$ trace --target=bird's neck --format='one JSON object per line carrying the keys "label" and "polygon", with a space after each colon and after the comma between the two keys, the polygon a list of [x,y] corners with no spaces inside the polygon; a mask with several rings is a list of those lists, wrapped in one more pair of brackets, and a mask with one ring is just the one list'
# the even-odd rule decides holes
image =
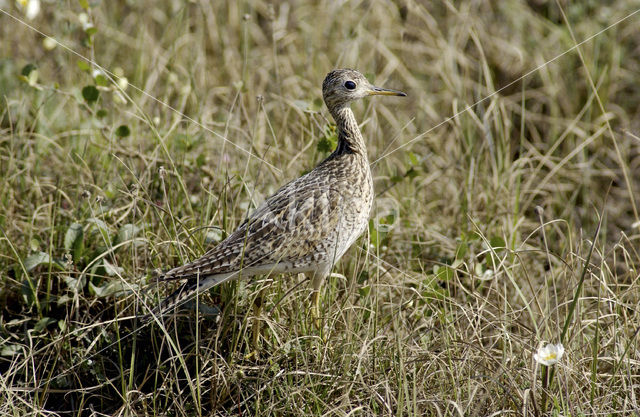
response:
{"label": "bird's neck", "polygon": [[352,153],[367,158],[367,153],[365,143],[352,110],[347,106],[334,109],[331,113],[336,122],[338,130],[338,144],[335,153],[338,154],[343,154]]}

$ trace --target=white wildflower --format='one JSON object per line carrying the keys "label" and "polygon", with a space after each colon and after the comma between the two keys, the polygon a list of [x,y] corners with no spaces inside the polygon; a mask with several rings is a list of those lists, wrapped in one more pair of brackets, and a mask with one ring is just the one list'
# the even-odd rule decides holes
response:
{"label": "white wildflower", "polygon": [[548,366],[555,365],[562,357],[564,353],[564,347],[560,342],[556,345],[550,343],[545,346],[538,349],[534,355],[534,359],[539,363],[543,365]]}
{"label": "white wildflower", "polygon": [[106,77],[104,71],[98,68],[94,68],[92,71],[92,76],[94,79],[100,76]]}
{"label": "white wildflower", "polygon": [[25,17],[29,20],[33,20],[40,12],[40,0],[17,0],[16,2],[20,8],[24,11]]}
{"label": "white wildflower", "polygon": [[78,15],[78,19],[81,24],[84,31],[86,31],[94,27],[90,20],[88,15],[85,13],[81,13]]}

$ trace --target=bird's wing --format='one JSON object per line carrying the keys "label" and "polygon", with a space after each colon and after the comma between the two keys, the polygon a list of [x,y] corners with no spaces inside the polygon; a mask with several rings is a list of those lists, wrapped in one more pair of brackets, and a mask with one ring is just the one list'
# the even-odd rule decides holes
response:
{"label": "bird's wing", "polygon": [[187,280],[180,288],[167,297],[148,315],[142,318],[147,320],[172,306],[179,305],[196,294],[227,280],[235,278],[246,269],[250,271],[260,266],[287,263],[294,269],[299,269],[309,265],[309,270],[314,270],[314,265],[330,263],[335,254],[335,237],[330,234],[337,234],[342,215],[339,211],[344,206],[343,197],[335,187],[329,187],[328,182],[321,181],[317,177],[307,178],[303,176],[283,187],[256,209],[248,219],[226,239],[199,259],[167,272],[157,280]]}
{"label": "bird's wing", "polygon": [[334,184],[330,184],[327,178],[306,175],[285,185],[256,209],[246,221],[242,224],[226,239],[199,259],[166,272],[159,280],[194,279],[237,271],[246,268],[288,262],[292,263],[313,256],[313,261],[320,262],[331,257],[334,248],[328,247],[331,243],[330,234],[336,233],[342,217],[339,211],[343,204],[344,195],[340,194]]}

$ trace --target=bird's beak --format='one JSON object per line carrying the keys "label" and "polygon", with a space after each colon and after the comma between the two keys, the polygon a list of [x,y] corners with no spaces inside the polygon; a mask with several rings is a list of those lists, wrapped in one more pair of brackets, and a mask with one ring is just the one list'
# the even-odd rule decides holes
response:
{"label": "bird's beak", "polygon": [[369,90],[368,95],[380,95],[401,96],[406,96],[406,93],[400,91],[389,89],[382,88],[374,86],[371,86]]}

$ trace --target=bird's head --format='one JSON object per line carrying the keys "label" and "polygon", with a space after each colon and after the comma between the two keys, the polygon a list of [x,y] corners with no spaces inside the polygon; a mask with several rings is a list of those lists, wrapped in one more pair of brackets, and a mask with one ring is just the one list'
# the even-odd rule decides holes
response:
{"label": "bird's head", "polygon": [[374,86],[358,71],[350,69],[337,69],[330,72],[326,77],[323,83],[323,98],[330,110],[342,107],[346,105],[351,101],[373,95],[407,96],[404,92]]}

